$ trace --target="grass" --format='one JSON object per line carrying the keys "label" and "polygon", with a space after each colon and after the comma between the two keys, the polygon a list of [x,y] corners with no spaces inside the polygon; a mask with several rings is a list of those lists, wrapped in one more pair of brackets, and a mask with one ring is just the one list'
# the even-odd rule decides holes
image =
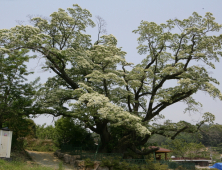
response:
{"label": "grass", "polygon": [[[0,170],[55,170],[55,169],[48,167],[41,166],[37,164],[33,161],[32,160],[28,153],[24,150],[15,151],[15,149],[11,154],[12,161],[8,161],[1,159],[0,160]],[[59,169],[57,170],[61,170],[63,169],[63,165],[62,162],[58,164]]]}
{"label": "grass", "polygon": [[32,164],[20,161],[12,161],[10,162],[0,159],[0,170],[54,170],[51,168],[45,167],[34,164]]}

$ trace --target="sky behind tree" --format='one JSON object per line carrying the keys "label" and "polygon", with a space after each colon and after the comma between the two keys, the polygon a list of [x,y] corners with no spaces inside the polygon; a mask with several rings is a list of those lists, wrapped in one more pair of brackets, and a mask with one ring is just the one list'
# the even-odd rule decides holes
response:
{"label": "sky behind tree", "polygon": [[[60,8],[66,9],[74,4],[77,4],[84,8],[88,9],[92,13],[94,22],[96,23],[96,16],[102,17],[107,23],[106,29],[108,34],[112,34],[117,38],[119,47],[122,47],[123,51],[127,51],[126,60],[137,64],[142,60],[144,56],[138,54],[136,48],[138,45],[137,41],[138,35],[132,33],[139,25],[142,20],[151,22],[155,22],[158,24],[164,23],[169,19],[173,19],[177,18],[182,20],[191,16],[193,12],[197,12],[200,15],[204,16],[206,12],[212,12],[217,22],[222,24],[222,17],[221,12],[222,0],[188,0],[184,1],[172,0],[159,0],[155,1],[149,0],[121,0],[117,1],[91,0],[30,0],[0,0],[0,29],[8,29],[22,23],[28,25],[29,24],[27,15],[36,16],[49,17],[49,15]],[[215,123],[222,123],[222,101],[212,98],[203,92],[198,92],[195,96],[196,99],[203,104],[203,107],[199,109],[200,113],[183,113],[185,107],[185,104],[181,102],[174,105],[164,110],[162,113],[166,118],[176,122],[180,120],[183,120],[195,123],[200,120],[204,112],[212,112],[216,117]],[[54,73],[44,72],[40,69],[44,60],[39,58],[27,63],[29,69],[36,73],[29,78],[29,80],[33,80],[40,75],[42,84],[48,79],[47,78],[54,75]],[[215,63],[216,69],[214,70],[209,70],[214,78],[215,78],[222,84],[222,63]],[[52,116],[41,116],[34,121],[38,124],[46,123],[49,124],[52,122]],[[93,42],[96,41],[98,31],[96,27],[94,28],[88,28],[86,34],[92,35]],[[222,85],[219,85],[218,87],[222,92]],[[222,34],[222,30],[220,32],[214,34]],[[171,86],[170,82],[167,86]],[[179,31],[177,28],[175,31]]]}

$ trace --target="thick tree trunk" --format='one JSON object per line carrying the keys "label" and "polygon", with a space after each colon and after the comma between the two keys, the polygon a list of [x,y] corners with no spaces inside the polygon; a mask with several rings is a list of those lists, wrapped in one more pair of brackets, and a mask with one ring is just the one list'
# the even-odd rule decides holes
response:
{"label": "thick tree trunk", "polygon": [[101,151],[99,152],[106,153],[108,152],[108,145],[110,141],[110,137],[111,138],[109,133],[107,133],[109,132],[104,129],[102,133],[100,135],[101,141],[101,145],[99,150]]}
{"label": "thick tree trunk", "polygon": [[[123,156],[127,155],[128,149],[132,150],[132,145],[134,149],[135,148],[138,146],[143,146],[147,141],[149,137],[150,136],[147,136],[143,138],[137,136],[135,131],[128,131],[128,133],[123,136],[122,137],[122,138],[115,142],[118,142],[113,146],[112,147],[113,143],[110,143],[116,138],[111,136],[113,135],[108,131],[107,123],[105,122],[99,122],[101,123],[97,123],[95,130],[96,130],[96,133],[100,134],[100,137],[101,141],[99,144],[99,152],[104,153],[112,152],[113,153],[121,153],[125,155]],[[109,146],[110,144],[111,146],[111,147]],[[138,152],[137,150],[136,152]]]}
{"label": "thick tree trunk", "polygon": [[[117,153],[121,153],[124,154],[123,158],[127,158],[128,149],[129,150],[130,150],[134,152],[139,155],[143,155],[143,151],[140,148],[140,146],[142,146],[146,143],[150,136],[148,135],[143,138],[136,136],[136,134],[133,130],[132,132],[129,132],[128,135],[123,136],[122,139],[119,140],[118,143],[113,150],[113,152]],[[146,154],[145,152],[144,156]]]}
{"label": "thick tree trunk", "polygon": [[111,136],[109,132],[108,133],[107,123],[105,122],[101,123],[99,123],[95,126],[97,126],[97,130],[99,133],[101,142],[98,144],[100,145],[99,148],[99,152],[107,153],[108,151],[108,145],[111,139]]}

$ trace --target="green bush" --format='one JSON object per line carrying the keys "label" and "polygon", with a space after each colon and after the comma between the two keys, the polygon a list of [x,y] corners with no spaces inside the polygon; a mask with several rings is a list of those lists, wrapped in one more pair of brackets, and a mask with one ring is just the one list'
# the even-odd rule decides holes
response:
{"label": "green bush", "polygon": [[153,159],[146,160],[147,162],[148,163],[144,165],[130,164],[124,161],[120,161],[120,158],[107,158],[102,160],[100,166],[105,167],[105,166],[109,168],[109,169],[112,168],[115,170],[164,170],[168,169],[168,165],[161,164],[158,162],[154,162]]}
{"label": "green bush", "polygon": [[[62,117],[55,122],[55,126],[50,125],[46,127],[46,124],[36,126],[36,134],[37,140],[31,139],[32,140],[27,139],[24,144],[26,148],[27,149],[31,148],[31,150],[42,151],[54,151],[59,148],[60,148],[64,145],[70,145],[74,147],[82,147],[88,149],[93,148],[94,146],[94,141],[92,137],[91,138],[91,133],[84,129],[78,122],[71,118],[63,117]],[[46,144],[46,141],[52,141],[53,144],[51,145]]]}
{"label": "green bush", "polygon": [[47,152],[52,152],[57,150],[59,148],[57,147],[56,147],[53,141],[48,139],[34,139],[36,138],[32,139],[26,138],[24,140],[24,148],[28,150],[36,151]]}
{"label": "green bush", "polygon": [[93,168],[94,164],[94,163],[91,159],[87,158],[88,159],[85,159],[84,163],[87,169],[88,168]]}
{"label": "green bush", "polygon": [[115,157],[108,157],[110,158],[102,159],[100,166],[105,167],[105,166],[110,168],[113,167],[114,169],[119,168],[120,160],[121,159],[117,157],[113,158]]}
{"label": "green bush", "polygon": [[37,125],[36,128],[36,137],[39,139],[55,139],[57,135],[55,128],[56,127],[51,126],[53,125],[46,126],[46,123],[42,124],[44,125]]}
{"label": "green bush", "polygon": [[[162,164],[161,164],[157,161],[155,162],[153,157],[149,158],[151,159],[146,159],[147,163],[148,164],[144,167],[147,168],[149,170],[164,170],[168,169],[168,165]],[[146,169],[142,169],[140,170],[144,170]]]}
{"label": "green bush", "polygon": [[71,118],[63,117],[62,117],[55,122],[55,127],[56,135],[54,139],[53,139],[56,144],[60,147],[63,145],[70,145],[77,147],[82,147],[90,149],[91,148],[94,146],[94,141],[92,137],[91,138],[91,133],[86,130],[80,123]]}
{"label": "green bush", "polygon": [[10,127],[8,128],[13,131],[12,142],[12,147],[11,145],[12,151],[17,150],[23,150],[24,142],[25,137],[32,138],[36,137],[35,136],[36,130],[36,125],[33,120],[25,118],[18,116],[19,117],[12,118],[7,121],[4,122],[4,126],[6,127]]}

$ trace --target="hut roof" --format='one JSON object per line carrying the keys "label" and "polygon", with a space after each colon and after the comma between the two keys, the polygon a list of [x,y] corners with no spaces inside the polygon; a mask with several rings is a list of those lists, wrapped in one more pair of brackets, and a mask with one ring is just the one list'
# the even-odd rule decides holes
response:
{"label": "hut roof", "polygon": [[[155,151],[157,153],[164,153],[173,152],[171,150],[159,147],[159,150]],[[158,148],[157,146],[150,146],[149,148],[151,148],[149,149],[153,148],[151,149]]]}

